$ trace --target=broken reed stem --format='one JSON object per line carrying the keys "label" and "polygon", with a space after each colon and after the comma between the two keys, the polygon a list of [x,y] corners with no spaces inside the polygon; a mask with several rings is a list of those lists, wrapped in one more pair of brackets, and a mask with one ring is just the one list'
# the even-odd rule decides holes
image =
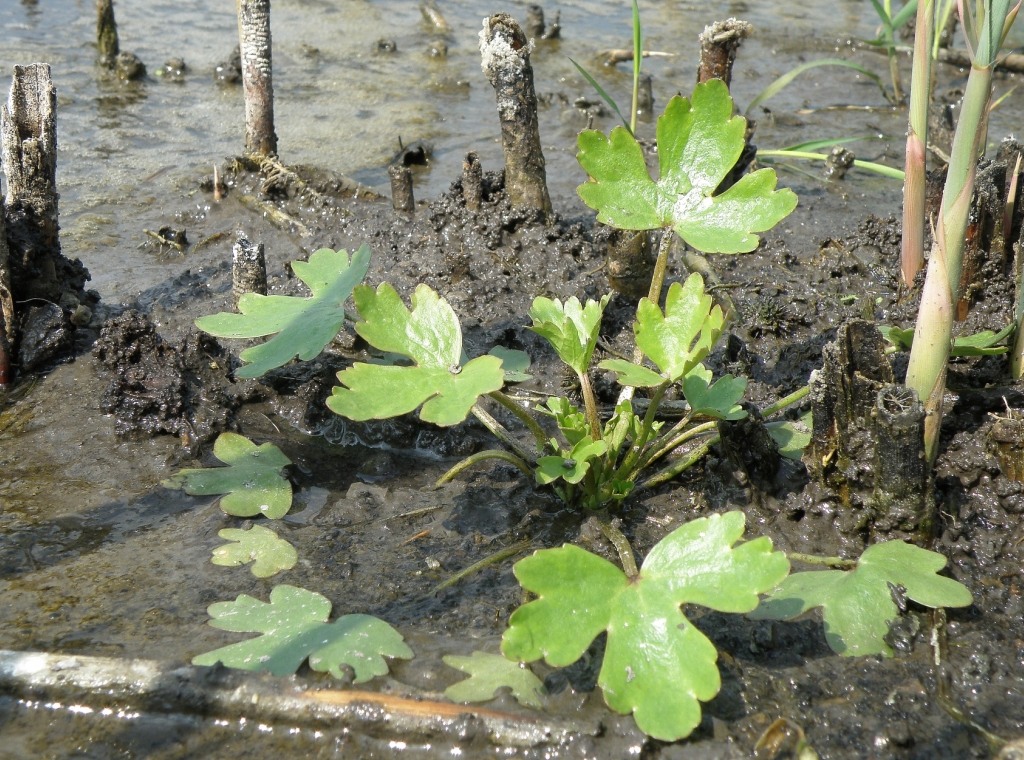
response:
{"label": "broken reed stem", "polygon": [[934,32],[934,0],[919,0],[917,12],[909,110],[909,127],[906,146],[904,192],[903,227],[901,249],[901,274],[904,285],[910,287],[924,263],[924,243],[926,228],[925,198],[926,194],[926,148],[928,136],[928,109],[930,100],[932,68],[931,45]]}
{"label": "broken reed stem", "polygon": [[392,203],[394,210],[402,212],[413,212],[415,208],[415,203],[413,190],[412,173],[410,169],[400,164],[393,164],[388,167],[388,173],[391,185]]}
{"label": "broken reed stem", "polygon": [[736,54],[742,42],[752,32],[752,27],[749,23],[733,18],[722,21],[718,21],[706,27],[699,37],[700,47],[700,60],[697,76],[697,82],[702,83],[711,79],[720,79],[728,86],[731,82],[731,77]]}
{"label": "broken reed stem", "polygon": [[232,249],[232,289],[236,304],[245,293],[267,294],[267,276],[264,245],[260,243],[254,243],[240,234]]}
{"label": "broken reed stem", "polygon": [[112,0],[97,0],[96,4],[97,12],[97,44],[100,62],[104,65],[109,67],[113,65],[120,51],[119,46],[119,40]]}
{"label": "broken reed stem", "polygon": [[482,165],[476,152],[471,151],[466,154],[463,164],[462,182],[463,198],[467,209],[471,211],[479,210],[483,197]]}
{"label": "broken reed stem", "polygon": [[245,152],[263,155],[276,155],[278,147],[274,124],[272,70],[272,46],[270,24],[270,0],[237,0],[240,48],[243,88],[245,104],[245,123],[246,127]]}
{"label": "broken reed stem", "polygon": [[541,147],[537,114],[537,100],[529,54],[532,46],[515,20],[507,14],[496,14],[484,20],[483,28],[479,36],[483,71],[495,89],[505,162],[505,188],[512,206],[535,210],[545,217],[551,214],[552,208],[546,184],[545,161]]}

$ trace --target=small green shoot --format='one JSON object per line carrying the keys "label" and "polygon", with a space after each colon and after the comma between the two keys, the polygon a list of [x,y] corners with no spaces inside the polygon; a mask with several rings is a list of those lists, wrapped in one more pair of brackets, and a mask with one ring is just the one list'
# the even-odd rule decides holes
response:
{"label": "small green shoot", "polygon": [[258,446],[237,433],[224,432],[215,441],[213,452],[216,458],[229,466],[221,468],[204,468],[184,469],[162,482],[163,487],[182,490],[191,495],[224,495],[220,502],[221,509],[227,514],[240,517],[266,516],[271,519],[279,519],[287,513],[292,503],[292,486],[281,471],[292,462],[276,447],[268,442]]}
{"label": "small green shoot", "polygon": [[296,356],[302,360],[310,360],[319,354],[337,335],[345,321],[344,303],[354,288],[365,276],[369,266],[370,254],[368,246],[364,244],[351,257],[343,250],[319,249],[311,255],[308,262],[292,261],[292,268],[298,278],[309,287],[313,296],[306,298],[278,295],[243,294],[238,302],[239,313],[226,312],[199,318],[195,323],[201,330],[217,337],[238,338],[274,337],[263,344],[245,349],[239,354],[242,361],[251,363],[239,368],[234,374],[240,378],[256,378],[275,368],[285,365]]}
{"label": "small green shoot", "polygon": [[298,554],[293,546],[270,529],[260,525],[254,525],[247,530],[231,528],[219,530],[218,535],[229,542],[213,550],[212,563],[221,566],[232,567],[252,563],[251,572],[256,578],[268,578],[282,571],[290,569],[298,562]]}
{"label": "small green shoot", "polygon": [[529,313],[534,322],[530,329],[545,338],[557,352],[561,360],[578,374],[584,373],[588,370],[598,337],[598,327],[609,298],[605,296],[598,302],[589,300],[585,306],[574,296],[565,302],[539,297],[535,299]]}
{"label": "small green shoot", "polygon": [[453,668],[466,673],[469,677],[448,687],[443,694],[453,702],[468,703],[492,700],[499,689],[507,688],[520,704],[535,709],[542,709],[545,690],[540,679],[525,665],[495,654],[476,651],[469,656],[446,655],[442,657],[443,662]]}
{"label": "small green shoot", "polygon": [[941,555],[901,541],[889,541],[870,546],[862,554],[852,571],[829,570],[794,573],[786,578],[749,617],[756,619],[790,620],[815,607],[821,607],[827,643],[836,653],[849,656],[872,655],[893,656],[893,651],[885,640],[891,622],[899,617],[900,611],[893,598],[896,587],[902,589],[907,598],[931,608],[969,606],[972,602],[971,593],[962,583],[936,574],[946,565],[946,558]]}
{"label": "small green shoot", "polygon": [[539,597],[514,611],[501,645],[504,656],[525,662],[543,659],[555,668],[570,665],[581,657],[595,637],[607,630],[607,645],[598,681],[608,705],[619,713],[633,714],[639,728],[654,738],[671,741],[687,736],[700,723],[700,702],[712,699],[721,687],[716,648],[679,610],[682,604],[697,604],[725,612],[749,612],[758,605],[758,595],[775,586],[788,574],[790,564],[783,553],[772,551],[771,541],[764,537],[736,545],[744,531],[745,515],[737,511],[693,520],[672,532],[653,548],[634,579],[604,559],[573,545],[540,551],[516,563],[513,569],[523,588]]}
{"label": "small green shoot", "polygon": [[697,85],[690,100],[675,96],[656,123],[660,176],[656,182],[649,175],[641,146],[626,129],[616,126],[608,136],[590,129],[578,136],[578,162],[592,179],[577,190],[584,202],[598,212],[598,220],[620,229],[639,230],[671,227],[687,243],[706,253],[736,253],[753,251],[760,240],[755,233],[769,230],[796,207],[796,195],[787,189],[776,190],[776,176],[773,170],[763,169],[745,175],[721,195],[714,193],[741,155],[745,142],[746,120],[733,114],[733,101],[724,82],[711,80]]}
{"label": "small green shoot", "polygon": [[363,285],[355,289],[354,298],[361,320],[356,325],[356,332],[376,349],[409,357],[413,366],[393,366],[359,363],[337,374],[343,387],[335,387],[327,404],[333,412],[353,420],[384,419],[411,412],[421,407],[420,419],[442,426],[450,426],[464,421],[480,395],[501,389],[505,378],[500,357],[490,355],[477,357],[462,365],[462,334],[458,319],[448,303],[426,285],[419,285],[412,297],[412,311],[408,310],[393,287],[384,282],[376,289]]}
{"label": "small green shoot", "polygon": [[346,678],[343,668],[350,667],[354,675],[353,683],[361,683],[388,672],[387,658],[411,659],[413,654],[399,633],[384,621],[369,615],[349,614],[327,623],[332,608],[330,601],[318,593],[287,585],[278,585],[271,591],[270,602],[266,603],[247,595],[239,595],[235,601],[213,603],[209,608],[210,625],[228,631],[261,633],[259,637],[229,645],[194,657],[192,664],[210,666],[219,662],[230,668],[267,672],[277,676],[293,674],[307,658],[311,669],[318,672],[328,672],[337,678]]}

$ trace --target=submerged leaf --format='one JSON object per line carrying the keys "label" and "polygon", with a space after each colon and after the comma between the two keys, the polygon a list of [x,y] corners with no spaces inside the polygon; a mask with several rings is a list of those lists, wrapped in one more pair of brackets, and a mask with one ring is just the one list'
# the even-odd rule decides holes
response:
{"label": "submerged leaf", "polygon": [[936,574],[946,565],[946,558],[939,554],[901,541],[889,541],[870,546],[863,553],[852,571],[831,570],[794,573],[785,579],[750,616],[755,619],[792,619],[815,607],[821,607],[827,642],[836,653],[850,656],[879,654],[892,657],[893,651],[885,640],[890,624],[901,614],[891,592],[894,587],[904,588],[907,597],[925,606],[936,608],[969,606],[972,601],[971,593],[962,583]]}
{"label": "submerged leaf", "polygon": [[213,451],[214,455],[228,466],[221,468],[202,468],[184,469],[162,482],[165,487],[183,489],[191,495],[205,495],[224,494],[219,506],[226,514],[242,517],[265,516],[272,519],[282,518],[291,507],[292,497],[291,485],[282,473],[283,468],[292,463],[277,447],[267,442],[258,446],[239,434],[226,432],[217,437]]}
{"label": "submerged leaf", "polygon": [[353,420],[384,419],[408,413],[420,408],[420,419],[442,426],[454,425],[464,420],[480,396],[499,389],[504,385],[503,359],[493,355],[481,356],[462,364],[462,333],[457,317],[449,304],[425,284],[418,285],[412,297],[412,310],[407,309],[395,289],[383,282],[376,290],[367,286],[357,286],[354,296],[361,319],[356,326],[357,333],[378,350],[408,357],[414,366],[387,366],[359,363],[337,374],[342,387],[335,387],[326,405],[335,413]]}
{"label": "submerged leaf", "polygon": [[660,177],[656,182],[650,178],[641,148],[629,131],[616,126],[607,137],[598,131],[586,130],[578,137],[578,162],[592,179],[577,189],[584,202],[598,212],[598,220],[620,229],[639,230],[672,227],[683,240],[699,250],[710,253],[736,253],[753,251],[760,241],[756,233],[770,229],[795,208],[797,197],[789,189],[776,190],[776,174],[770,169],[761,169],[745,176],[719,195],[715,193],[744,150],[746,122],[742,117],[733,115],[734,106],[726,84],[716,79],[696,85],[690,100],[677,96],[671,99],[657,124],[657,136]]}
{"label": "submerged leaf", "polygon": [[694,520],[673,531],[653,548],[634,579],[606,560],[573,545],[540,551],[516,563],[513,569],[523,588],[539,597],[515,610],[503,638],[502,651],[508,657],[527,662],[543,658],[550,666],[561,667],[574,663],[601,632],[607,631],[607,645],[598,681],[608,705],[623,714],[632,712],[640,729],[658,739],[670,741],[686,736],[700,723],[700,701],[709,701],[721,688],[715,647],[679,610],[682,604],[698,604],[724,612],[748,612],[758,605],[758,594],[778,584],[789,570],[785,554],[772,551],[770,539],[762,538],[736,545],[744,530],[744,515],[737,511]]}
{"label": "submerged leaf", "polygon": [[370,254],[368,246],[364,244],[352,256],[351,263],[345,250],[318,249],[310,256],[308,262],[293,261],[292,268],[298,278],[309,287],[313,295],[307,298],[278,295],[243,294],[238,302],[239,313],[224,312],[196,319],[196,327],[212,335],[229,338],[253,338],[277,334],[265,343],[243,350],[239,357],[249,364],[236,370],[235,375],[241,378],[255,378],[298,357],[303,360],[313,359],[336,337],[345,321],[344,303],[354,288],[365,276],[369,266]]}
{"label": "submerged leaf", "polygon": [[451,667],[468,674],[468,678],[452,685],[445,690],[445,696],[452,701],[465,703],[486,701],[494,698],[499,689],[507,687],[520,704],[536,709],[543,708],[544,686],[540,679],[526,666],[499,655],[476,651],[469,656],[444,655],[442,661]]}
{"label": "submerged leaf", "polygon": [[212,562],[217,565],[232,567],[252,563],[251,572],[255,577],[266,578],[293,567],[298,562],[298,554],[294,547],[271,530],[261,525],[254,525],[247,530],[227,528],[219,531],[217,535],[230,542],[213,550]]}
{"label": "submerged leaf", "polygon": [[414,655],[399,633],[387,623],[372,616],[360,614],[345,615],[331,623],[327,622],[331,609],[331,602],[318,593],[287,585],[278,585],[271,591],[269,604],[244,594],[229,602],[218,602],[209,607],[210,625],[228,631],[261,633],[259,637],[229,645],[194,657],[192,664],[209,666],[221,662],[227,667],[266,672],[279,676],[294,673],[307,658],[311,669],[341,678],[345,676],[344,666],[352,668],[355,684],[389,672],[385,657],[409,659]]}

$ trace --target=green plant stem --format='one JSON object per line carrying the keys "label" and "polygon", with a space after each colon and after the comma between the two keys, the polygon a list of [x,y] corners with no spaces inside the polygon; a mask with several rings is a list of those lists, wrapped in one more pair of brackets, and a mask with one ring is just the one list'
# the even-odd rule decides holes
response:
{"label": "green plant stem", "polygon": [[487,395],[494,400],[510,412],[520,420],[533,435],[539,449],[543,449],[546,444],[547,436],[545,432],[531,414],[513,399],[501,391],[493,391]]}
{"label": "green plant stem", "polygon": [[658,253],[652,275],[648,298],[652,303],[660,305],[661,301],[661,295],[666,275],[669,257],[675,242],[676,237],[673,231],[669,229],[663,229],[661,235]]}
{"label": "green plant stem", "polygon": [[513,454],[503,450],[492,449],[478,452],[460,461],[435,481],[435,488],[448,483],[468,468],[488,459],[497,459],[505,461],[515,466],[528,477],[532,478],[534,474],[528,463]]}
{"label": "green plant stem", "polygon": [[639,10],[637,0],[633,0],[632,5],[633,40],[633,72],[630,129],[630,133],[635,136],[636,132],[636,125],[639,101],[639,88],[641,69],[641,63],[643,55],[642,44],[642,32],[640,22]]}
{"label": "green plant stem", "polygon": [[610,522],[598,519],[597,522],[602,533],[613,545],[619,557],[624,573],[631,579],[636,577],[639,571],[629,541],[619,528]]}
{"label": "green plant stem", "polygon": [[467,577],[491,565],[498,563],[527,549],[532,544],[532,539],[525,539],[501,550],[457,572],[431,589],[431,594],[435,594],[440,591],[453,586]]}
{"label": "green plant stem", "polygon": [[[758,149],[757,154],[758,158],[796,158],[809,160],[824,161],[829,158],[829,154],[804,151],[788,150],[784,149],[774,150]],[[905,177],[904,172],[898,169],[874,162],[855,159],[853,163],[855,167],[871,171],[882,176],[903,181]]]}
{"label": "green plant stem", "polygon": [[925,178],[928,110],[931,91],[932,61],[930,49],[934,31],[934,0],[919,0],[917,10],[909,112],[909,126],[906,149],[902,243],[901,248],[901,273],[905,286],[911,286],[924,261],[924,243],[926,227],[925,200],[926,183]]}
{"label": "green plant stem", "polygon": [[692,427],[688,427],[690,419],[688,415],[681,420],[659,439],[657,448],[653,449],[639,461],[635,469],[641,471],[687,441],[716,429],[717,421],[712,420]]}
{"label": "green plant stem", "polygon": [[715,435],[696,447],[684,457],[659,471],[637,486],[641,489],[648,489],[668,481],[687,469],[706,455],[712,445],[720,440],[719,436]]}
{"label": "green plant stem", "polygon": [[514,452],[518,457],[526,462],[534,462],[536,457],[530,452],[518,441],[496,420],[478,404],[474,404],[470,411],[495,437]]}
{"label": "green plant stem", "polygon": [[583,398],[586,416],[591,429],[591,434],[592,440],[597,441],[602,440],[602,432],[596,399],[588,374],[583,372],[578,374],[581,387],[581,394]]}
{"label": "green plant stem", "polygon": [[857,561],[845,559],[838,557],[830,557],[806,554],[795,552],[787,552],[787,557],[792,561],[797,561],[806,564],[819,565],[837,568],[838,569],[853,569],[857,567]]}
{"label": "green plant stem", "polygon": [[798,402],[807,396],[810,391],[810,386],[806,385],[771,404],[761,410],[762,416],[766,418]]}

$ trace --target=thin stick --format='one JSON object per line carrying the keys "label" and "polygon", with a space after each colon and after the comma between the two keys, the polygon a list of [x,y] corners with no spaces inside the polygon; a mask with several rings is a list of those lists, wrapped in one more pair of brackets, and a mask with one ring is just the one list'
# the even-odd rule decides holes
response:
{"label": "thin stick", "polygon": [[524,539],[483,559],[456,573],[430,590],[432,595],[440,591],[453,586],[465,578],[491,565],[496,564],[529,548],[532,543],[532,539]]}
{"label": "thin stick", "polygon": [[628,578],[635,578],[639,572],[629,541],[619,528],[610,522],[598,519],[597,523],[604,536],[612,543],[618,554],[624,571]]}

